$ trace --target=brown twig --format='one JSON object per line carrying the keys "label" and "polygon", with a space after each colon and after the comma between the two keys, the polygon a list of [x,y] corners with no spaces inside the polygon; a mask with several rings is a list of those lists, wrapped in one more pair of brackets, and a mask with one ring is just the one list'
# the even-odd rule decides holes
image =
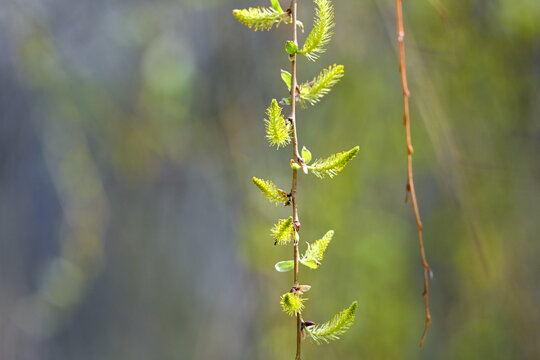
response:
{"label": "brown twig", "polygon": [[407,192],[406,203],[409,199],[409,192],[413,207],[418,233],[420,251],[423,268],[424,282],[424,289],[423,296],[425,300],[425,327],[420,342],[420,347],[422,347],[431,321],[429,306],[428,277],[431,271],[426,259],[422,233],[423,228],[418,207],[413,178],[412,158],[413,148],[411,138],[409,106],[409,100],[410,93],[408,89],[406,71],[404,40],[405,32],[404,32],[402,8],[402,0],[396,0],[397,20],[397,30],[399,50],[400,69],[403,95],[404,113],[404,124],[406,131],[407,161]]}
{"label": "brown twig", "polygon": [[[298,144],[296,124],[296,89],[297,85],[296,72],[296,53],[291,56],[291,88],[290,92],[291,98],[291,112],[290,119],[292,126],[293,140],[292,138],[293,152],[293,159],[301,164],[301,159],[298,154]],[[295,234],[300,230],[300,224],[296,199],[297,183],[298,170],[294,169],[292,171],[292,179],[291,196],[293,216],[293,221],[295,229]],[[297,43],[297,26],[296,22],[297,18],[297,0],[292,0],[289,11],[292,19],[292,42]],[[299,250],[298,237],[295,235],[294,247],[294,284],[296,288],[299,284],[298,276],[299,264]],[[297,313],[297,330],[296,328],[297,337],[296,360],[301,360],[301,344],[302,340],[301,333],[301,325],[302,321],[300,313]]]}

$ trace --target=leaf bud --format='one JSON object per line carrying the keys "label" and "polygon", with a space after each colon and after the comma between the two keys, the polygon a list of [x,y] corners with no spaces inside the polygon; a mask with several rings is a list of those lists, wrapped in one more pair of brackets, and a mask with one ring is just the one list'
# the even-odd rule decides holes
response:
{"label": "leaf bud", "polygon": [[296,42],[292,41],[287,41],[286,46],[285,48],[288,54],[292,55],[296,53],[297,53],[298,49]]}

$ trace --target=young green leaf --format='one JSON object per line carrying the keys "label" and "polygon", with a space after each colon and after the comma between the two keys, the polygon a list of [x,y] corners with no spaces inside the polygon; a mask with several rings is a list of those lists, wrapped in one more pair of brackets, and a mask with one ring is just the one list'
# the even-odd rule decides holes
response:
{"label": "young green leaf", "polygon": [[313,105],[320,101],[344,75],[344,67],[341,65],[334,65],[324,70],[315,78],[310,82],[304,83],[300,85],[300,101],[304,107],[306,102]]}
{"label": "young green leaf", "polygon": [[302,166],[297,163],[293,161],[291,161],[290,165],[293,170],[301,170],[302,168]]}
{"label": "young green leaf", "polygon": [[299,261],[305,266],[310,268],[312,269],[316,269],[320,266],[320,262],[316,261],[318,260],[310,259],[300,259]]}
{"label": "young green leaf", "polygon": [[333,34],[333,29],[335,25],[334,20],[334,11],[332,3],[330,0],[314,0],[315,4],[317,5],[313,28],[306,40],[302,49],[297,53],[304,54],[310,60],[315,61],[325,50],[324,46],[330,41]]}
{"label": "young green leaf", "polygon": [[270,0],[272,1],[272,5],[275,11],[276,10],[278,12],[283,13],[283,10],[280,5],[278,0]]}
{"label": "young green leaf", "polygon": [[291,75],[288,71],[281,69],[281,77],[284,82],[287,86],[289,91],[290,91],[291,85]]}
{"label": "young green leaf", "polygon": [[277,187],[273,182],[269,180],[265,181],[264,180],[253,177],[253,182],[261,191],[270,202],[274,201],[276,205],[282,203],[289,201],[289,197],[287,193],[282,190],[277,188]]}
{"label": "young green leaf", "polygon": [[251,8],[241,10],[237,9],[233,10],[233,14],[237,19],[241,23],[251,28],[253,27],[255,31],[259,30],[269,30],[276,24],[276,28],[283,19],[284,12],[275,9],[270,7],[266,8],[256,7],[258,8],[249,7]]}
{"label": "young green leaf", "polygon": [[275,264],[275,269],[279,272],[286,272],[290,271],[294,269],[294,262],[293,260],[290,260],[286,261],[281,261]]}
{"label": "young green leaf", "polygon": [[319,344],[323,341],[327,343],[333,340],[338,340],[353,324],[358,303],[354,301],[349,308],[342,311],[333,317],[333,319],[323,324],[313,326],[305,327],[307,333],[315,342]]}
{"label": "young green leaf", "polygon": [[284,245],[292,241],[294,236],[294,231],[293,220],[292,216],[287,219],[283,219],[278,221],[271,230],[271,236],[276,240],[276,244],[280,245]]}
{"label": "young green leaf", "polygon": [[303,147],[301,153],[301,155],[306,164],[309,164],[312,158],[312,155],[310,151],[304,146]]}
{"label": "young green leaf", "polygon": [[308,168],[313,174],[322,179],[328,176],[331,178],[335,177],[338,173],[342,171],[347,164],[355,157],[359,150],[358,145],[350,150],[345,152],[334,154],[329,157],[325,159],[319,159],[314,162],[311,166],[307,166]]}
{"label": "young green leaf", "polygon": [[290,107],[291,103],[291,98],[289,97],[285,97],[287,98],[282,98],[279,103],[281,105],[289,105]]}
{"label": "young green leaf", "polygon": [[288,41],[286,44],[286,52],[291,55],[292,55],[298,52],[298,47],[296,43],[292,41]]}
{"label": "young green leaf", "polygon": [[290,316],[296,316],[296,314],[301,312],[305,308],[304,301],[306,300],[296,293],[288,292],[281,296],[281,300],[280,303],[283,311]]}
{"label": "young green leaf", "polygon": [[324,253],[334,234],[334,230],[330,230],[320,239],[311,244],[308,243],[308,247],[304,255],[300,260],[302,264],[313,269],[317,269],[319,267],[324,256]]}
{"label": "young green leaf", "polygon": [[275,99],[273,99],[271,104],[266,112],[268,119],[264,119],[266,133],[266,137],[271,147],[272,146],[276,145],[278,149],[285,146],[289,144],[291,140],[290,136],[291,130],[291,124],[285,121],[284,117],[281,114],[282,108],[280,107]]}

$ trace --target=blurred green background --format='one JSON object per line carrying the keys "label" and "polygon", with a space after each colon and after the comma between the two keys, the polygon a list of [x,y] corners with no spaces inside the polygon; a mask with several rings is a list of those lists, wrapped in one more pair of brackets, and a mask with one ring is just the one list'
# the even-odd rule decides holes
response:
{"label": "blurred green background", "polygon": [[[271,2],[170,0],[2,0],[0,12],[0,359],[102,360],[195,359],[292,359],[295,343],[294,320],[281,313],[278,297],[291,287],[291,275],[275,272],[273,263],[291,258],[291,248],[275,248],[267,230],[279,217],[287,217],[291,208],[271,208],[251,182],[251,176],[273,179],[278,185],[290,183],[290,148],[276,152],[265,143],[262,118],[271,99],[287,96],[278,71],[290,67],[283,48],[291,30],[282,24],[277,31],[256,33],[235,22],[230,10]],[[299,179],[299,203],[303,240],[313,241],[332,228],[337,233],[319,270],[301,269],[300,280],[311,285],[305,318],[320,323],[358,299],[357,322],[341,342],[323,346],[305,343],[304,359],[540,359],[540,241],[540,3],[536,0],[461,1],[455,0],[405,1],[406,44],[411,101],[415,178],[424,225],[427,256],[435,275],[430,287],[433,322],[423,350],[417,348],[423,326],[422,272],[412,209],[405,205],[406,157],[395,31],[395,4],[393,0],[337,1],[335,38],[317,64],[300,59],[298,79],[309,80],[321,69],[336,62],[345,66],[345,77],[320,104],[298,113],[299,144],[308,146],[316,158],[360,145],[360,155],[334,180],[321,181],[310,175]],[[299,17],[310,31],[314,4],[300,0]]]}

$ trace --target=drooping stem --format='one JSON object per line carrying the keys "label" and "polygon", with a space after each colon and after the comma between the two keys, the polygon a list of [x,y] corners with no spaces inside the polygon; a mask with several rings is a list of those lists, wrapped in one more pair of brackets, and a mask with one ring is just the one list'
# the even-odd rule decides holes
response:
{"label": "drooping stem", "polygon": [[[303,163],[298,152],[298,143],[296,121],[296,90],[297,86],[296,69],[296,63],[297,57],[294,53],[291,57],[291,87],[290,91],[291,101],[291,112],[290,119],[292,126],[293,140],[292,138],[293,159],[299,163]],[[292,176],[291,199],[292,204],[293,218],[296,234],[300,229],[300,224],[296,199],[298,170],[292,169]],[[297,26],[296,22],[297,18],[297,0],[292,0],[289,10],[292,20],[292,40],[296,45],[297,41]],[[295,240],[293,245],[294,257],[294,285],[298,287],[299,283],[298,277],[299,261],[298,236],[295,236]],[[297,313],[297,322],[296,331],[297,337],[296,360],[301,360],[301,343],[302,339],[301,334],[301,325],[302,321],[300,313]]]}
{"label": "drooping stem", "polygon": [[431,271],[426,259],[422,233],[423,229],[418,206],[413,179],[413,171],[412,162],[413,148],[411,138],[409,106],[409,93],[407,82],[404,42],[405,31],[404,33],[402,6],[402,0],[396,0],[397,22],[397,26],[399,50],[400,69],[403,95],[404,113],[404,123],[406,134],[407,158],[407,192],[406,203],[409,199],[409,194],[412,203],[417,226],[421,259],[423,267],[424,285],[423,295],[425,302],[425,327],[420,342],[420,347],[422,347],[431,321],[429,306],[428,277]]}

